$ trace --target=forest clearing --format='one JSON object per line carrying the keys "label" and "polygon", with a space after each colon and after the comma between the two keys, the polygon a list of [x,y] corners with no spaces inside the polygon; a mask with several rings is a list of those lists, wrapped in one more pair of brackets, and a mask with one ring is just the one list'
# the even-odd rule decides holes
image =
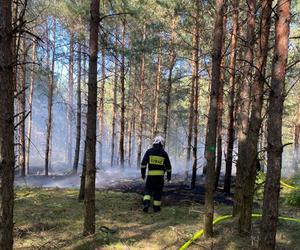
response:
{"label": "forest clearing", "polygon": [[0,250],[75,249],[150,249],[219,249],[300,250],[300,1],[295,0],[29,0],[0,0]]}
{"label": "forest clearing", "polygon": [[[162,213],[158,214],[152,212],[148,214],[143,213],[141,209],[143,186],[143,181],[139,178],[125,179],[103,188],[98,188],[96,194],[96,222],[97,226],[95,235],[86,238],[82,236],[81,229],[83,223],[81,213],[83,204],[78,202],[78,189],[44,188],[29,187],[33,184],[39,186],[36,182],[27,183],[27,187],[18,187],[16,190],[15,249],[67,249],[82,250],[96,249],[101,250],[146,249],[178,249],[198,231],[203,227],[203,217],[204,189],[202,184],[192,191],[184,185],[184,180],[177,174],[172,183],[165,186]],[[259,227],[259,221],[252,221],[253,231],[250,237],[241,237],[235,234],[233,221],[226,221],[216,227],[214,240],[206,240],[202,238],[195,241],[188,249],[256,249],[258,245]],[[299,223],[281,221],[278,226],[277,239],[277,249],[297,249],[300,243],[299,234],[300,227]],[[300,208],[288,203],[291,189],[283,188],[280,201],[280,216],[300,218]],[[219,189],[216,198],[216,217],[230,213],[233,202],[233,196],[225,196]],[[262,188],[256,192],[255,207],[254,212],[260,213],[262,204]],[[74,183],[74,177],[71,177],[72,181],[67,181],[66,184]],[[54,185],[62,185],[55,181]],[[202,179],[199,183],[204,183]]]}

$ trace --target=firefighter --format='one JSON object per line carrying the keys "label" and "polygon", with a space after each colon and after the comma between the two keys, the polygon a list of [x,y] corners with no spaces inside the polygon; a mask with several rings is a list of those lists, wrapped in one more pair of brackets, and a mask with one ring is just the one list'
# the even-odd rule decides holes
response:
{"label": "firefighter", "polygon": [[151,199],[153,199],[153,208],[154,212],[159,212],[161,209],[161,202],[162,192],[164,184],[164,176],[167,171],[167,180],[170,181],[171,179],[171,164],[167,152],[163,149],[164,141],[163,136],[155,136],[153,143],[153,147],[147,150],[143,158],[141,165],[141,171],[142,179],[146,179],[146,171],[148,167],[148,169],[146,182],[144,195],[143,200],[144,206],[143,211],[147,213],[151,203]]}

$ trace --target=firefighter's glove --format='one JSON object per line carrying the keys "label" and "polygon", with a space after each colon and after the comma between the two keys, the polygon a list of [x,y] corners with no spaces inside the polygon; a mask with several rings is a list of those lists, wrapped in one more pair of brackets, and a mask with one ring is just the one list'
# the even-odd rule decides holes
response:
{"label": "firefighter's glove", "polygon": [[146,168],[141,168],[141,176],[144,181],[146,174]]}
{"label": "firefighter's glove", "polygon": [[167,172],[167,181],[170,182],[171,180],[171,172]]}

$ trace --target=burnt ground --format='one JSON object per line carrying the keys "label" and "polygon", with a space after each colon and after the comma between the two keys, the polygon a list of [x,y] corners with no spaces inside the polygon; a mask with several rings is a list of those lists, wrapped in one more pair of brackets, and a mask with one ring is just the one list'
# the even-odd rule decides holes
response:
{"label": "burnt ground", "polygon": [[[163,203],[170,206],[185,203],[187,204],[194,203],[204,204],[205,189],[204,185],[205,179],[203,176],[197,176],[196,188],[192,189],[184,182],[184,177],[178,174],[172,175],[172,182],[170,183],[165,182],[163,193]],[[97,190],[102,191],[115,191],[129,193],[137,193],[142,195],[143,193],[145,182],[140,177],[134,176],[121,176],[112,178],[111,174],[103,173],[102,172],[101,177],[97,176],[96,185]],[[80,175],[52,175],[47,177],[40,175],[32,175],[24,178],[18,177],[15,182],[16,186],[36,187],[49,188],[47,187],[68,188],[79,188],[80,182]],[[233,194],[227,195],[223,193],[221,188],[223,180],[221,176],[220,184],[220,188],[216,191],[215,198],[216,203],[227,205],[233,205]]]}
{"label": "burnt ground", "polygon": [[[163,191],[163,195],[164,205],[178,205],[178,203],[195,203],[204,204],[205,192],[205,179],[202,175],[197,177],[197,184],[195,188],[191,189],[184,181],[182,176],[178,175],[173,175],[171,183],[166,182]],[[134,179],[130,180],[127,180],[123,182],[117,183],[111,187],[107,188],[104,188],[104,190],[113,190],[123,192],[127,192],[143,194],[144,187],[145,183],[139,180],[141,179]],[[228,195],[223,193],[220,185],[220,187],[216,190],[215,202],[227,205],[233,205],[233,194]],[[222,179],[219,183],[222,184]]]}

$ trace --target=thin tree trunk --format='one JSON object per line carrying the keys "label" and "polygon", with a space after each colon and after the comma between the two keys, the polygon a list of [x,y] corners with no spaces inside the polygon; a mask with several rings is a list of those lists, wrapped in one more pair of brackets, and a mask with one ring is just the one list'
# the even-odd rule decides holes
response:
{"label": "thin tree trunk", "polygon": [[264,193],[263,212],[260,235],[259,248],[260,249],[268,250],[275,249],[278,213],[278,202],[280,190],[280,184],[282,161],[282,152],[283,148],[282,141],[282,126],[283,104],[285,96],[285,78],[288,55],[289,32],[290,16],[290,10],[291,0],[278,0],[276,13],[277,17],[275,25],[275,43],[273,59],[272,75],[270,97],[270,101],[268,111],[269,116],[268,119],[268,163],[265,187],[264,188]]}
{"label": "thin tree trunk", "polygon": [[[193,134],[194,113],[194,102],[195,84],[194,77],[192,77],[192,79],[190,91],[190,98],[189,115],[188,134],[187,141],[188,139],[187,146],[186,167],[185,174],[185,178],[187,182],[188,179],[188,175],[189,167],[191,159],[192,140]],[[193,67],[195,63],[193,61]],[[193,59],[194,61],[194,58]]]}
{"label": "thin tree trunk", "polygon": [[263,97],[265,78],[265,70],[267,61],[269,36],[271,20],[272,6],[272,0],[264,0],[262,3],[262,14],[260,24],[260,33],[258,51],[256,57],[256,70],[254,80],[252,85],[251,104],[251,114],[249,123],[249,127],[245,143],[241,144],[239,155],[242,159],[248,159],[240,162],[240,167],[243,171],[243,175],[242,196],[242,206],[238,217],[239,223],[238,229],[240,233],[249,233],[251,229],[251,219],[256,172],[257,161],[258,157],[258,150],[259,132],[261,128],[262,120]]}
{"label": "thin tree trunk", "polygon": [[117,91],[118,73],[118,59],[119,55],[118,50],[119,50],[118,45],[119,36],[118,29],[116,29],[115,48],[115,70],[114,81],[113,100],[113,106],[112,125],[112,132],[111,159],[111,168],[114,164],[115,154],[115,146],[116,128],[116,124],[117,106]]}
{"label": "thin tree trunk", "polygon": [[97,62],[98,46],[99,24],[100,19],[99,6],[99,0],[91,0],[90,11],[91,15],[90,24],[89,59],[89,68],[88,91],[88,103],[87,120],[86,143],[86,181],[85,186],[84,209],[84,225],[83,234],[86,235],[95,234],[95,185],[96,169],[95,165],[96,151],[96,131],[97,109]]}
{"label": "thin tree trunk", "polygon": [[120,74],[121,90],[121,112],[120,131],[119,152],[120,156],[120,164],[122,168],[124,168],[125,154],[124,150],[125,126],[125,39],[126,25],[126,21],[125,19],[121,22],[123,22],[122,40],[121,47],[122,54],[121,55],[121,66],[120,70],[121,76]]}
{"label": "thin tree trunk", "polygon": [[69,65],[68,87],[68,91],[67,110],[67,158],[67,162],[68,166],[70,166],[72,161],[72,121],[73,101],[73,95],[74,75],[73,77],[74,69],[74,33],[71,32],[70,36]]}
{"label": "thin tree trunk", "polygon": [[193,161],[192,170],[191,189],[195,188],[197,169],[197,159],[198,137],[198,129],[199,117],[198,113],[199,101],[199,26],[200,6],[200,2],[197,0],[195,0],[196,10],[196,17],[194,30],[193,35],[193,64],[192,81],[195,82],[191,85],[195,88],[194,93],[194,105],[193,103],[194,111],[193,117],[194,119],[193,124],[194,130]]}
{"label": "thin tree trunk", "polygon": [[[141,77],[140,86],[139,105],[139,126],[137,148],[137,166],[138,170],[140,168],[141,160],[142,143],[143,139],[144,119],[144,102],[145,74],[145,52],[142,52],[141,61]],[[145,47],[146,33],[146,26],[144,23],[143,38],[143,44]]]}
{"label": "thin tree trunk", "polygon": [[167,93],[166,99],[166,103],[164,123],[164,131],[165,145],[168,145],[168,132],[170,124],[169,125],[170,119],[171,100],[173,79],[172,80],[173,71],[175,64],[175,56],[176,58],[175,51],[174,42],[176,34],[175,31],[176,25],[177,23],[176,18],[174,15],[172,22],[172,28],[171,26],[172,31],[170,41],[169,56],[168,75],[167,84],[168,82],[167,88],[166,95]]}
{"label": "thin tree trunk", "polygon": [[15,165],[14,144],[14,80],[13,59],[14,47],[12,29],[12,1],[8,0],[9,1],[0,1],[0,32],[1,36],[0,43],[0,120],[0,157],[1,161],[0,178],[0,249],[5,250],[13,250],[13,228],[14,224],[13,220],[14,200],[14,169]]}
{"label": "thin tree trunk", "polygon": [[[19,35],[17,32],[13,37],[13,48],[12,55],[13,59],[12,61],[14,64],[14,68],[13,81],[14,91],[16,91],[17,87],[17,70],[18,52],[18,46],[17,44],[19,40]],[[12,1],[12,25],[14,30],[19,24],[19,20],[20,21],[18,16],[19,8],[19,0],[14,0],[16,1]]]}
{"label": "thin tree trunk", "polygon": [[[223,123],[222,118],[223,120],[224,104],[224,97],[223,90],[224,92],[225,72],[225,44],[226,32],[227,18],[227,14],[224,15],[223,26],[223,37],[222,50],[222,54],[220,77],[219,94],[217,102],[218,108],[217,132],[217,150],[216,167],[216,171],[215,188],[217,189],[221,172],[222,164],[222,137]],[[227,4],[225,8],[225,12],[227,9]]]}
{"label": "thin tree trunk", "polygon": [[21,51],[20,55],[19,59],[20,57],[21,64],[19,72],[19,81],[18,88],[19,96],[18,94],[19,116],[19,129],[18,127],[19,133],[19,162],[20,174],[23,178],[24,177],[26,173],[26,159],[25,130],[26,108],[26,52],[27,54],[26,49],[25,38],[23,37],[20,42]]}
{"label": "thin tree trunk", "polygon": [[[86,170],[86,141],[84,140],[83,158],[82,165],[82,169],[80,187],[78,199],[79,201],[83,201],[84,199],[85,182]],[[86,41],[84,38],[83,49],[83,81],[84,85],[86,84],[87,72],[86,66],[87,58],[87,50]],[[83,125],[85,128],[85,132],[86,130],[86,112],[83,121]],[[85,107],[87,102],[87,100],[85,100],[83,107]],[[82,113],[82,117],[84,115],[85,109],[83,109]],[[86,136],[87,135],[83,136],[86,137]]]}
{"label": "thin tree trunk", "polygon": [[86,149],[87,151],[86,143],[84,143],[84,156],[82,166],[82,171],[80,185],[79,193],[78,198],[79,203],[80,201],[84,201],[85,195],[85,190],[86,174]]}
{"label": "thin tree trunk", "polygon": [[81,58],[82,60],[81,53],[81,42],[78,38],[78,53],[77,51],[78,56],[77,63],[78,67],[77,86],[77,115],[76,134],[76,141],[74,158],[73,171],[73,173],[77,174],[78,168],[79,157],[80,151],[81,131],[81,72]]}
{"label": "thin tree trunk", "polygon": [[247,0],[248,9],[247,22],[247,31],[246,42],[245,46],[247,50],[246,50],[244,66],[243,73],[244,74],[243,78],[242,83],[239,87],[239,96],[238,123],[238,157],[236,177],[236,188],[235,197],[234,216],[240,214],[244,202],[243,199],[243,187],[245,175],[244,176],[245,169],[243,169],[243,163],[249,159],[243,159],[241,153],[243,148],[245,148],[246,139],[248,131],[249,124],[250,92],[250,82],[252,79],[252,67],[254,54],[253,54],[255,39],[255,22],[256,0]]}
{"label": "thin tree trunk", "polygon": [[48,115],[47,124],[46,141],[45,162],[45,176],[48,176],[49,168],[49,163],[51,159],[51,155],[50,151],[51,146],[52,126],[52,114],[53,102],[54,82],[54,78],[55,60],[56,48],[55,50],[56,44],[56,22],[54,19],[53,36],[53,42],[52,40],[53,47],[51,69],[50,68],[50,33],[49,28],[47,22],[47,34],[48,38],[47,45],[47,68],[48,68],[50,72],[48,72]]}
{"label": "thin tree trunk", "polygon": [[26,173],[29,174],[30,172],[29,166],[30,148],[31,142],[32,122],[32,113],[33,109],[32,108],[33,98],[33,94],[35,78],[35,65],[37,49],[37,43],[35,39],[32,44],[32,63],[30,80],[29,95],[29,101],[28,99],[29,105],[29,116],[27,128],[27,144],[26,148],[27,150],[26,155],[27,153],[26,160]]}
{"label": "thin tree trunk", "polygon": [[132,149],[133,136],[134,138],[135,136],[135,119],[134,110],[136,106],[136,87],[137,83],[136,74],[137,68],[135,64],[134,69],[134,78],[133,82],[132,89],[129,89],[130,92],[129,97],[130,100],[133,100],[130,112],[130,126],[128,138],[128,162],[129,166],[131,165]]}
{"label": "thin tree trunk", "polygon": [[207,174],[205,186],[206,191],[205,200],[204,230],[205,237],[213,237],[213,229],[214,201],[215,168],[216,152],[216,141],[217,123],[218,111],[217,102],[219,94],[220,74],[220,68],[222,56],[223,30],[223,19],[225,4],[225,0],[216,0],[216,12],[215,25],[213,34],[212,71],[211,91],[210,98],[210,110],[209,108],[207,131],[206,137],[205,154],[207,161]]}
{"label": "thin tree trunk", "polygon": [[293,163],[293,167],[295,172],[299,171],[298,170],[298,166],[300,158],[299,145],[300,133],[300,98],[298,98],[299,101],[298,101],[296,117],[295,118],[294,136],[294,148]]}
{"label": "thin tree trunk", "polygon": [[234,106],[235,92],[235,79],[236,57],[237,39],[238,31],[239,9],[238,11],[239,5],[239,0],[234,0],[233,5],[232,29],[231,40],[230,65],[229,66],[229,95],[228,104],[229,108],[228,113],[228,119],[227,142],[227,149],[226,166],[224,184],[224,192],[230,193],[231,182],[232,166],[233,155],[234,139],[234,112],[235,104]]}
{"label": "thin tree trunk", "polygon": [[103,137],[104,117],[104,102],[105,92],[106,72],[105,73],[106,58],[105,51],[106,49],[103,44],[101,51],[102,55],[101,69],[102,73],[102,77],[100,95],[99,113],[98,118],[98,128],[99,132],[98,134],[99,152],[99,165],[102,166],[103,162]]}
{"label": "thin tree trunk", "polygon": [[156,75],[155,90],[155,97],[154,110],[153,129],[152,135],[153,137],[157,135],[158,131],[158,122],[159,104],[160,91],[161,77],[161,71],[162,57],[161,44],[161,40],[162,38],[160,36],[159,41],[159,48],[158,52],[157,69]]}

